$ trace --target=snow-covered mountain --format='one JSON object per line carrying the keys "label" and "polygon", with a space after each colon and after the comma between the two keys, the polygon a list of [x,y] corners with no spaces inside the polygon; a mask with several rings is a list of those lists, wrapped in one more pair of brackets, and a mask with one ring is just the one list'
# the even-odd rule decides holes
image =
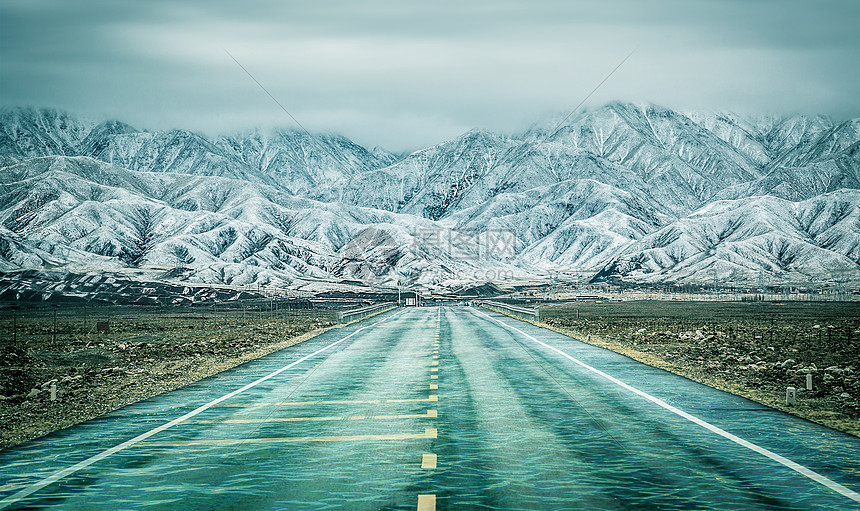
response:
{"label": "snow-covered mountain", "polygon": [[652,105],[612,103],[574,116],[560,127],[547,123],[513,136],[474,130],[452,140],[401,157],[377,148],[367,149],[339,135],[315,135],[289,130],[255,131],[213,138],[181,130],[148,133],[116,120],[95,124],[52,109],[17,108],[0,111],[0,270],[9,271],[27,268],[119,271],[152,268],[174,280],[237,285],[266,283],[300,289],[343,282],[454,287],[476,281],[544,278],[549,272],[641,282],[678,283],[803,283],[818,281],[860,282],[860,120],[837,122],[825,117],[747,118],[729,114],[683,113]]}
{"label": "snow-covered mountain", "polygon": [[633,242],[614,259],[607,271],[647,281],[663,281],[668,274],[674,280],[691,280],[709,275],[721,282],[749,280],[757,271],[784,282],[798,282],[811,277],[839,281],[846,277],[855,279],[860,257],[860,190],[841,190],[799,202],[792,202],[770,196],[762,196],[730,201],[715,201],[692,214]]}
{"label": "snow-covered mountain", "polygon": [[305,193],[312,189],[366,170],[377,168],[395,161],[395,156],[381,149],[369,150],[341,136],[333,135],[311,135],[297,130],[275,130],[269,133],[256,131],[234,136],[223,136],[211,140],[201,135],[180,129],[158,132],[142,131],[120,121],[108,121],[97,124],[78,121],[68,113],[52,109],[13,108],[0,110],[0,153],[18,160],[43,156],[86,156],[132,170],[224,177],[273,186],[292,193]]}
{"label": "snow-covered mountain", "polygon": [[459,275],[475,273],[484,264],[476,257],[460,257],[460,252],[471,249],[433,242],[440,237],[451,237],[450,230],[423,218],[296,197],[266,185],[218,177],[133,171],[85,157],[51,156],[26,160],[1,169],[0,180],[4,192],[0,202],[0,269],[68,267],[79,271],[148,267],[172,271],[175,277],[190,281],[234,285],[261,284],[302,287],[312,280],[361,280],[376,284],[410,284],[435,285],[462,280]]}

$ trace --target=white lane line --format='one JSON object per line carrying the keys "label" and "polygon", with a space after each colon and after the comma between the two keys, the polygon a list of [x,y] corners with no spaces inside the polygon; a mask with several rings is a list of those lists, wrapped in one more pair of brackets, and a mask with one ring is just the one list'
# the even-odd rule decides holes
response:
{"label": "white lane line", "polygon": [[860,493],[850,489],[808,468],[758,445],[743,439],[671,405],[662,400],[621,381],[616,378],[585,363],[560,350],[541,341],[517,328],[490,316],[479,310],[475,310],[480,314],[508,328],[517,332],[538,344],[559,354],[586,369],[646,399],[663,408],[742,446],[769,458],[856,502],[860,502]]}
{"label": "white lane line", "polygon": [[328,350],[354,336],[362,331],[394,318],[406,311],[401,311],[389,317],[367,326],[358,329],[347,336],[293,362],[275,371],[221,397],[209,402],[182,416],[95,455],[72,466],[59,471],[0,501],[0,510],[27,497],[37,491],[111,455],[135,445],[148,438],[185,421],[216,405],[276,376],[300,363]]}

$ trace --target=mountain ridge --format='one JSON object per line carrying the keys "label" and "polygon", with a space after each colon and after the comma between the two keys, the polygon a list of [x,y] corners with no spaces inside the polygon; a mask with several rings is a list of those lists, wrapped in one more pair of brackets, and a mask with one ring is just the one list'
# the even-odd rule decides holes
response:
{"label": "mountain ridge", "polygon": [[404,156],[361,146],[340,135],[314,135],[294,130],[254,130],[211,138],[180,129],[144,132],[120,121],[88,122],[56,109],[4,109],[0,115],[0,269],[86,266],[87,253],[103,268],[177,267],[174,278],[190,282],[260,284],[302,288],[312,281],[363,281],[370,285],[408,284],[444,288],[495,279],[542,280],[557,272],[583,275],[587,278],[649,284],[721,282],[740,285],[766,280],[775,285],[839,279],[860,283],[860,119],[837,122],[822,116],[748,119],[730,114],[682,113],[654,105],[615,102],[577,114],[556,130],[536,126],[516,136],[476,130]]}

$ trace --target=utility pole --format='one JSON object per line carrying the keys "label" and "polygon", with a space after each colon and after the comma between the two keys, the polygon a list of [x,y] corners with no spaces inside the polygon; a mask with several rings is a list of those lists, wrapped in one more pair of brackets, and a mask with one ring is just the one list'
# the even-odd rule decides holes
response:
{"label": "utility pole", "polygon": [[717,272],[716,267],[712,267],[713,275],[713,285],[714,293],[718,295],[718,285]]}

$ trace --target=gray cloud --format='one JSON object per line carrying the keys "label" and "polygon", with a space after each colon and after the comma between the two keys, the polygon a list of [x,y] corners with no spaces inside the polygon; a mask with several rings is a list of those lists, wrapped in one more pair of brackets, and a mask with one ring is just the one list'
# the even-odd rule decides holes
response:
{"label": "gray cloud", "polygon": [[150,0],[146,2],[7,0],[0,5],[0,99],[1,103],[58,106],[83,115],[116,117],[145,128],[185,127],[213,133],[259,126],[290,125],[290,121],[222,51],[226,47],[304,124],[315,131],[339,131],[367,145],[379,144],[396,150],[413,149],[438,142],[473,127],[515,131],[543,113],[571,109],[634,47],[638,51],[588,103],[597,104],[613,99],[652,101],[672,107],[760,112],[820,112],[842,117],[860,117],[860,72],[852,62],[860,52],[860,37],[854,23],[860,18],[860,3],[852,1],[748,0],[655,1],[609,0],[599,2],[487,0],[483,1],[391,2],[374,1],[264,2]]}

